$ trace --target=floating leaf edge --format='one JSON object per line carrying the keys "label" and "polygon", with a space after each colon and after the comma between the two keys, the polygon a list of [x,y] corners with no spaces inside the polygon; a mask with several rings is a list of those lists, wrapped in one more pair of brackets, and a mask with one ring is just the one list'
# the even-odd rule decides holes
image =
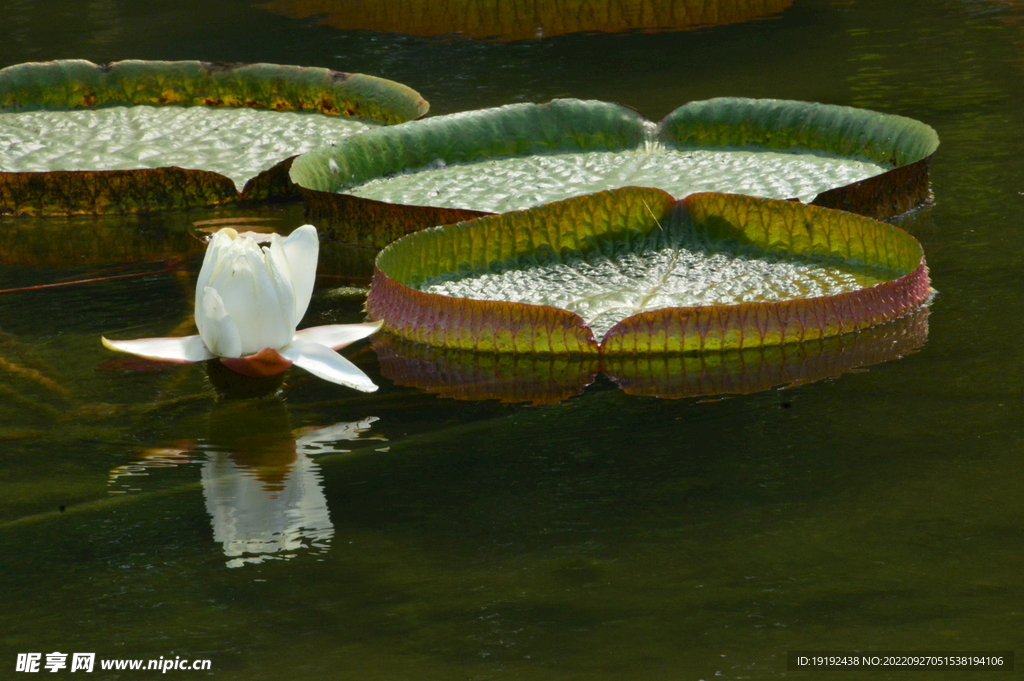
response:
{"label": "floating leaf edge", "polygon": [[[401,123],[423,116],[430,106],[418,93],[405,85],[373,76],[344,73],[323,68],[264,64],[228,64],[194,61],[153,61],[129,60],[100,65],[83,59],[18,64],[0,70],[0,114],[45,110],[65,111],[120,106],[154,105],[241,107],[286,111],[306,111],[360,118],[387,124]],[[298,197],[297,189],[287,176],[292,159],[287,159],[250,180],[240,195],[229,178],[210,171],[170,167],[147,169],[94,171],[0,172],[0,215],[63,215],[140,213],[198,206],[218,205],[244,200],[258,201]]]}
{"label": "floating leaf edge", "polygon": [[[790,202],[705,192],[679,201],[659,189],[628,187],[569,199],[533,208],[420,231],[392,243],[378,255],[366,310],[373,319],[382,319],[390,332],[418,343],[477,351],[588,354],[632,354],[704,352],[776,345],[818,339],[856,331],[903,316],[924,304],[932,293],[923,251],[915,238],[895,226],[844,212]],[[478,271],[497,261],[570,251],[587,252],[601,239],[611,239],[631,248],[657,237],[655,231],[670,220],[688,220],[713,240],[727,240],[813,258],[841,259],[854,264],[876,267],[888,273],[883,284],[837,295],[794,300],[697,307],[670,307],[630,316],[613,326],[599,342],[579,315],[557,307],[448,297],[415,289],[425,278],[449,272]]]}
{"label": "floating leaf edge", "polygon": [[297,157],[289,174],[304,195],[310,219],[334,233],[338,239],[381,248],[399,235],[440,224],[449,224],[481,212],[379,202],[346,194],[346,190],[374,179],[440,164],[467,163],[503,157],[570,152],[631,150],[655,139],[672,148],[737,148],[836,154],[894,166],[891,170],[869,179],[822,192],[814,203],[883,219],[894,217],[930,199],[928,175],[930,160],[938,145],[938,136],[929,125],[906,117],[843,106],[786,100],[732,98],[719,98],[682,104],[656,125],[626,106],[593,100],[557,99],[545,104],[515,104],[430,118],[349,138],[331,148],[320,148]]}

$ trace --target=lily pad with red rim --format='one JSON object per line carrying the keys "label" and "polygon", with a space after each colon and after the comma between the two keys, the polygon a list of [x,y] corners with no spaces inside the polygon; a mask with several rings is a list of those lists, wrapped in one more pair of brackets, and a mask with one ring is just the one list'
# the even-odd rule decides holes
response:
{"label": "lily pad with red rim", "polygon": [[796,199],[886,219],[929,200],[928,167],[939,140],[931,127],[912,119],[847,107],[794,101],[723,98],[684,104],[656,125],[623,105],[563,98],[543,105],[521,104],[426,119],[349,138],[333,147],[317,149],[296,159],[289,173],[304,195],[308,217],[333,239],[379,248],[402,235],[422,228],[518,209],[622,186],[648,186],[663,189],[678,198],[703,191],[725,191],[778,199]]}
{"label": "lily pad with red rim", "polygon": [[297,196],[287,176],[292,156],[383,125],[405,122],[423,115],[429,107],[420,95],[404,85],[376,77],[317,68],[266,64],[221,64],[205,62],[121,61],[103,67],[81,59],[16,65],[0,71],[0,215],[63,215],[143,212]]}
{"label": "lily pad with red rim", "polygon": [[895,226],[850,213],[791,202],[715,193],[694,194],[680,201],[657,189],[628,187],[409,234],[379,253],[366,308],[371,318],[383,320],[387,331],[418,343],[485,352],[621,355],[721,351],[808,341],[854,332],[898,318],[924,305],[932,294],[923,252],[915,238]]}

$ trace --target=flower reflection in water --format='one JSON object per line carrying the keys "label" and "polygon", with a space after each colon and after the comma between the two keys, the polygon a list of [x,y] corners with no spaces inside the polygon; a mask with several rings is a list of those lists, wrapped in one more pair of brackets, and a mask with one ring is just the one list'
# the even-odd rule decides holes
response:
{"label": "flower reflection in water", "polygon": [[237,465],[230,454],[211,452],[202,470],[202,481],[207,510],[212,519],[214,540],[222,545],[225,555],[229,557],[227,567],[238,567],[247,563],[258,563],[270,558],[287,559],[295,557],[295,550],[325,551],[334,533],[322,487],[319,467],[306,455],[298,453],[285,475],[271,483],[244,466]]}
{"label": "flower reflection in water", "polygon": [[[336,447],[339,441],[359,439],[377,418],[371,417],[359,421],[306,431],[295,439],[287,429],[269,432],[264,425],[225,445],[214,443],[202,470],[202,482],[207,511],[211,515],[215,542],[221,543],[229,568],[271,559],[290,559],[299,548],[315,552],[326,552],[334,532],[322,486],[322,475],[311,455],[347,451]],[[280,432],[284,436],[276,439],[273,432]]]}
{"label": "flower reflection in water", "polygon": [[385,438],[364,436],[378,418],[371,417],[321,428],[304,429],[292,434],[285,405],[276,401],[221,404],[210,416],[210,436],[207,441],[175,442],[172,446],[146,450],[141,460],[111,470],[111,484],[120,483],[126,487],[122,478],[148,474],[146,469],[172,466],[176,463],[202,462],[201,479],[206,508],[211,518],[214,541],[220,544],[231,568],[272,559],[283,560],[294,558],[299,552],[322,553],[328,551],[334,531],[330,518],[319,465],[313,460],[316,455],[351,451],[342,447],[343,442]]}

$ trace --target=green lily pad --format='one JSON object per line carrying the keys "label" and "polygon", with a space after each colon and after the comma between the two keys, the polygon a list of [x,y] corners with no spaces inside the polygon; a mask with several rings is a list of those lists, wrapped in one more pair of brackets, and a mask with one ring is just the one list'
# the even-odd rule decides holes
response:
{"label": "green lily pad", "polygon": [[628,394],[674,399],[703,396],[749,394],[774,388],[808,384],[907,356],[919,350],[927,341],[929,308],[921,308],[895,321],[855,333],[800,343],[719,352],[636,356],[571,356],[483,353],[430,346],[405,340],[385,333],[374,337],[373,346],[380,361],[381,374],[398,385],[412,387],[457,400],[496,400],[505,403],[555,404],[580,394],[602,372]]}
{"label": "green lily pad", "polygon": [[832,155],[782,153],[765,151],[677,150],[658,144],[625,151],[598,151],[517,157],[448,166],[438,163],[435,170],[372,180],[348,191],[354,196],[397,204],[426,205],[501,213],[602,190],[630,186],[657,186],[680,198],[696,192],[728,189],[736,193],[783,199],[795,197],[809,204],[824,189],[861,180],[889,170],[885,165]]}
{"label": "green lily pad", "polygon": [[287,174],[293,156],[384,125],[403,122],[424,115],[428,105],[415,91],[394,82],[360,74],[347,74],[324,69],[265,64],[229,65],[207,63],[124,61],[102,67],[82,60],[20,64],[0,70],[0,214],[29,215],[128,213],[295,196]]}
{"label": "green lily pad", "polygon": [[894,226],[852,214],[791,202],[715,193],[698,193],[679,201],[661,190],[627,187],[411,234],[386,247],[378,257],[366,311],[393,333],[416,342],[478,351],[571,354],[620,354],[718,351],[813,340],[856,331],[900,317],[921,306],[931,294],[923,252],[915,238]]}
{"label": "green lily pad", "polygon": [[434,118],[372,132],[302,155],[291,165],[291,179],[303,189],[308,217],[339,240],[381,247],[405,233],[486,214],[521,209],[587,193],[627,186],[648,186],[662,189],[679,198],[702,191],[724,191],[835,207],[884,219],[918,206],[929,197],[928,164],[938,142],[934,129],[911,119],[845,107],[790,101],[723,98],[685,104],[656,125],[624,106],[594,101],[556,100],[546,105],[522,104]]}
{"label": "green lily pad", "polygon": [[456,33],[473,38],[497,38],[501,40],[534,39],[584,31],[619,32],[633,30],[677,30],[747,21],[780,12],[791,4],[793,0],[642,0],[638,2],[604,2],[582,3],[577,0],[492,0],[486,3],[475,0],[365,0],[355,3],[339,0],[274,0],[259,7],[294,18],[319,17],[320,23],[345,30],[365,30],[398,32],[423,36],[436,36]]}

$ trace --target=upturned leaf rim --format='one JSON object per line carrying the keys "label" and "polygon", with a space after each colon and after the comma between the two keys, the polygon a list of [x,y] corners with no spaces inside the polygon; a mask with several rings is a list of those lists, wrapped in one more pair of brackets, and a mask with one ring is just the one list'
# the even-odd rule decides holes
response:
{"label": "upturned leaf rim", "polygon": [[[430,105],[414,90],[397,82],[363,74],[342,72],[324,68],[257,63],[253,64],[192,61],[161,61],[127,60],[103,65],[76,59],[16,64],[0,70],[0,114],[39,111],[69,111],[120,106],[198,106],[317,112],[326,115],[352,117],[389,125],[406,122],[425,115]],[[255,176],[240,193],[229,178],[211,171],[166,167],[129,170],[22,172],[0,172],[0,215],[27,216],[140,213],[238,202],[295,199],[299,194],[287,175],[294,156]]]}
{"label": "upturned leaf rim", "polygon": [[[898,318],[925,304],[932,294],[923,249],[913,236],[893,225],[845,212],[790,202],[719,193],[700,193],[678,200],[658,189],[629,187],[587,195],[528,209],[420,231],[393,242],[378,255],[366,308],[370,318],[383,320],[387,331],[417,343],[482,352],[596,355],[625,355],[719,351],[802,342],[854,332]],[[539,249],[585,251],[598,239],[640,243],[653,231],[674,220],[687,220],[710,239],[736,242],[768,250],[815,258],[838,258],[863,265],[882,268],[887,273],[881,284],[829,296],[778,301],[692,307],[668,307],[632,315],[616,324],[598,340],[581,316],[564,309],[526,303],[455,298],[415,289],[424,278],[450,272],[481,270],[492,262],[530,255]]]}
{"label": "upturned leaf rim", "polygon": [[911,118],[845,106],[788,100],[726,97],[691,102],[678,107],[657,124],[621,104],[591,100],[557,99],[545,104],[523,103],[429,118],[352,137],[333,147],[318,149],[299,156],[289,171],[292,181],[301,188],[310,218],[330,230],[338,240],[381,248],[406,233],[490,213],[484,211],[386,203],[349,195],[346,191],[371,180],[428,167],[439,159],[449,165],[499,158],[568,152],[626,151],[656,140],[673,149],[754,150],[830,153],[892,166],[890,170],[870,178],[823,192],[811,203],[887,220],[931,199],[928,170],[939,141],[934,128]]}

